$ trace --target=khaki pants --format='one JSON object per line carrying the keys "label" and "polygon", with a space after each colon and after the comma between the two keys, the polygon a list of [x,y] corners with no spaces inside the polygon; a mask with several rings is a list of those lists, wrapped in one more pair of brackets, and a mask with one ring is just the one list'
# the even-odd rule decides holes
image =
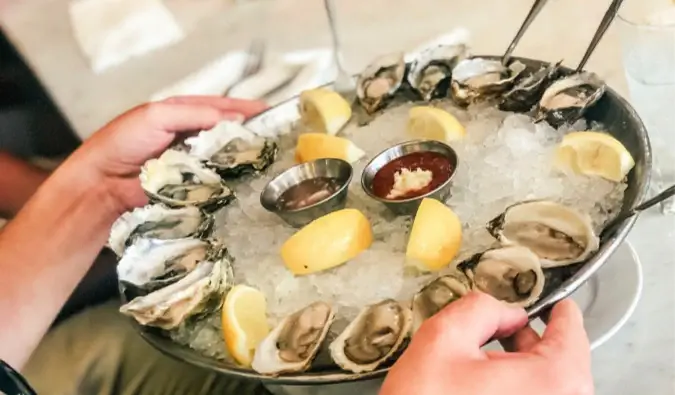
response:
{"label": "khaki pants", "polygon": [[269,394],[259,382],[240,380],[210,372],[175,360],[165,356],[145,342],[134,330],[126,318],[119,313],[117,301],[108,303],[88,309],[64,321],[50,331],[41,343],[22,373],[39,395],[126,395],[217,394],[230,395]]}

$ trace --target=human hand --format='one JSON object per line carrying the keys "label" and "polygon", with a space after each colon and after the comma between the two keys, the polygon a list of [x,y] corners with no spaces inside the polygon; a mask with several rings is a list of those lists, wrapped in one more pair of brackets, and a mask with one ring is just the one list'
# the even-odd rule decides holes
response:
{"label": "human hand", "polygon": [[[570,300],[563,300],[553,307],[546,330],[541,338],[527,323],[527,315],[523,309],[511,307],[485,294],[472,293],[442,310],[424,323],[416,333],[407,349],[391,369],[380,391],[380,395],[434,395],[438,394],[477,395],[592,395],[594,391],[590,363],[590,347],[583,325],[583,318],[576,304]],[[479,348],[492,337],[504,338],[512,335],[516,352],[483,351]]]}
{"label": "human hand", "polygon": [[121,115],[106,125],[89,139],[64,163],[63,167],[70,170],[70,178],[84,183],[95,184],[105,183],[120,212],[145,204],[147,200],[141,188],[138,178],[140,167],[149,159],[159,156],[175,139],[178,132],[194,132],[211,128],[220,121],[228,119],[248,118],[264,110],[266,106],[262,102],[219,97],[199,96],[174,97],[160,102],[149,103],[136,107]]}

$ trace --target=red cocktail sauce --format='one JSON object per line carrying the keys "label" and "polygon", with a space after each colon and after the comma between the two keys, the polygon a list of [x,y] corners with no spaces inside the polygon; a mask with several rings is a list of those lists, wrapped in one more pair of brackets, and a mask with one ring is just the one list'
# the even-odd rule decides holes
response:
{"label": "red cocktail sauce", "polygon": [[430,151],[424,152],[416,152],[405,155],[395,159],[385,165],[375,174],[372,184],[373,194],[386,200],[394,185],[395,174],[405,168],[413,171],[419,168],[423,170],[428,170],[432,172],[432,180],[430,184],[419,190],[411,191],[405,195],[399,196],[391,200],[402,200],[417,197],[425,194],[437,188],[442,184],[449,179],[451,174],[454,169],[449,159],[441,153]]}

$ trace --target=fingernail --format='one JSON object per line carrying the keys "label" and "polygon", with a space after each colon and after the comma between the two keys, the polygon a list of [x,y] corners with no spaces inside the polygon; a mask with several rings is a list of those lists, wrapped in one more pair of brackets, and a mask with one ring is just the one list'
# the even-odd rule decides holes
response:
{"label": "fingernail", "polygon": [[243,114],[234,112],[226,111],[225,111],[221,113],[222,115],[222,119],[238,123],[240,124],[244,122],[246,118]]}

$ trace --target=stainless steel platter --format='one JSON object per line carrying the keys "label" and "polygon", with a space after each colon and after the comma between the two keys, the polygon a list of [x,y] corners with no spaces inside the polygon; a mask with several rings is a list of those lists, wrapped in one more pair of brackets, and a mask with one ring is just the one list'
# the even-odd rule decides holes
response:
{"label": "stainless steel platter", "polygon": [[[652,163],[650,144],[645,126],[629,103],[609,87],[602,99],[586,113],[585,119],[602,123],[610,133],[625,145],[635,160],[635,166],[628,176],[628,187],[624,196],[622,211],[628,211],[644,199],[648,189]],[[252,370],[206,357],[188,348],[173,342],[156,329],[141,326],[133,322],[141,336],[160,351],[172,357],[190,364],[235,377],[257,379],[274,384],[309,385],[339,383],[382,377],[386,374],[392,361],[371,372],[358,374],[343,371],[332,365],[315,366],[309,371],[298,374],[289,374],[274,378],[261,375]],[[608,259],[625,239],[636,221],[636,216],[624,221],[609,234],[603,235],[600,248],[594,256],[584,263],[553,270],[547,274],[547,284],[543,295],[534,305],[527,309],[530,318],[535,318],[545,312],[558,301],[570,295],[589,279]],[[286,127],[299,118],[298,107],[298,98],[296,97],[266,111],[247,122],[246,126],[255,132],[265,135],[271,131]],[[537,69],[547,62],[523,58],[514,58],[533,68]],[[488,58],[500,59],[489,55]],[[562,70],[572,72],[568,68]]]}

